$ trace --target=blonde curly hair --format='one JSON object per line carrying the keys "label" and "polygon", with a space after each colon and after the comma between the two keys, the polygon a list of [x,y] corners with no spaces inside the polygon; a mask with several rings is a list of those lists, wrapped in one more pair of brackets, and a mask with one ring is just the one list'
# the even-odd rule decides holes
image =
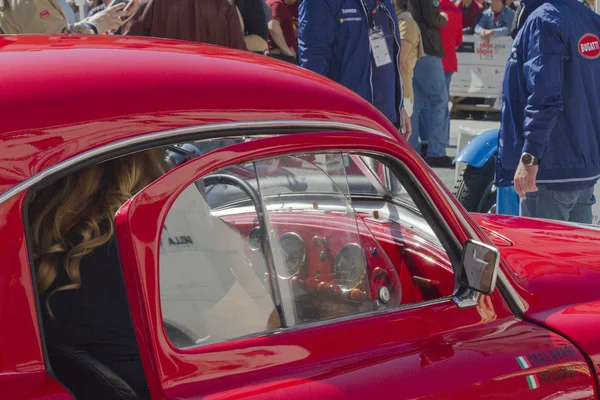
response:
{"label": "blonde curly hair", "polygon": [[[79,171],[61,179],[38,191],[30,205],[31,234],[37,274],[37,283],[40,295],[46,295],[46,308],[51,317],[50,297],[57,292],[81,288],[80,265],[82,258],[108,242],[114,233],[114,217],[118,209],[137,192],[164,173],[164,152],[160,149],[152,149],[111,160]],[[57,279],[59,268],[64,268],[71,284],[58,287],[47,293]]]}

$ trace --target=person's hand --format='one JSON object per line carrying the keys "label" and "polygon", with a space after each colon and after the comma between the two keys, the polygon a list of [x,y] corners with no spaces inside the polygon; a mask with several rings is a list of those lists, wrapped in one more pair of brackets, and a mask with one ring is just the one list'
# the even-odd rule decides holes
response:
{"label": "person's hand", "polygon": [[124,21],[129,17],[136,14],[137,11],[140,6],[140,2],[137,0],[130,0],[128,4],[126,6],[124,10],[128,15],[128,17],[124,18],[123,21]]}
{"label": "person's hand", "polygon": [[131,2],[125,10],[126,5],[122,3],[117,4],[102,11],[87,19],[86,21],[96,26],[99,34],[109,33],[117,30],[131,14],[131,6],[133,2]]}
{"label": "person's hand", "polygon": [[406,140],[408,140],[412,133],[412,127],[410,118],[405,108],[403,107],[401,111],[402,117],[402,129],[401,133]]}
{"label": "person's hand", "polygon": [[489,29],[482,31],[481,37],[486,40],[488,40],[494,35],[494,31],[490,29]]}
{"label": "person's hand", "polygon": [[482,322],[490,322],[498,318],[497,316],[490,296],[486,295],[482,295],[479,299],[477,307],[478,312],[482,318]]}
{"label": "person's hand", "polygon": [[515,190],[521,199],[526,199],[526,193],[531,192],[535,192],[539,190],[536,184],[536,179],[539,167],[538,165],[526,166],[520,162],[514,177],[514,186]]}

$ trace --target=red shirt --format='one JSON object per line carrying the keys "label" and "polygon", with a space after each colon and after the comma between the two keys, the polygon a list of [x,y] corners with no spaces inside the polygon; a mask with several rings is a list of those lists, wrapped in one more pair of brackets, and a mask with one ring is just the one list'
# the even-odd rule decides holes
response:
{"label": "red shirt", "polygon": [[446,26],[440,29],[445,56],[442,60],[445,73],[446,72],[457,72],[458,69],[457,62],[456,48],[462,44],[462,23],[462,10],[458,7],[450,0],[440,0],[440,10],[448,15],[448,22]]}
{"label": "red shirt", "polygon": [[[267,4],[271,7],[272,13],[272,18],[278,20],[282,29],[287,45],[297,51],[298,45],[296,33],[296,29],[298,18],[298,4],[287,6],[284,0],[267,0]],[[269,36],[268,41],[269,49],[277,49],[279,48],[270,35]]]}

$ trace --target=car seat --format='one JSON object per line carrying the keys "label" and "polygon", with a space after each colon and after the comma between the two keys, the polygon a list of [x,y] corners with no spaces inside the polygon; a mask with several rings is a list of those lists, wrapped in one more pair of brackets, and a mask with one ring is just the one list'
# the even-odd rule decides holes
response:
{"label": "car seat", "polygon": [[141,400],[134,390],[120,377],[109,368],[95,359],[87,352],[65,345],[50,345],[48,351],[53,371],[57,379],[69,389],[77,400]]}

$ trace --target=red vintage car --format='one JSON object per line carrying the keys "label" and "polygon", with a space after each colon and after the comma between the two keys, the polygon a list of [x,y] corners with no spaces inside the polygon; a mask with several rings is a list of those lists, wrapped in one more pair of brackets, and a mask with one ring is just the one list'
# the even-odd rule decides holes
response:
{"label": "red vintage car", "polygon": [[[48,209],[62,209],[62,220],[101,199],[86,201],[81,194],[93,180],[72,181],[147,151],[161,152],[168,166],[160,177],[151,177],[150,168],[137,174],[149,181],[135,193],[124,197],[106,222],[114,229],[120,263],[115,283],[123,285],[128,308],[122,309],[130,318],[151,399],[430,399],[434,398],[597,399],[600,370],[600,229],[531,219],[468,214],[389,122],[372,106],[344,88],[299,68],[250,54],[215,47],[155,39],[61,36],[0,36],[0,256],[0,398],[5,399],[141,399],[124,377],[97,359],[103,349],[91,350],[51,340],[48,334],[48,302],[41,297],[49,274],[44,255],[72,260],[77,251],[63,235],[74,228],[49,218],[47,230],[38,216]],[[96,300],[110,302],[111,293],[84,280],[60,293],[94,292]],[[59,237],[47,252],[40,254],[39,244]],[[65,266],[71,282],[78,282],[77,274]],[[91,221],[80,232],[95,231]],[[130,171],[114,176],[127,181]],[[42,197],[52,188],[58,197]]]}

